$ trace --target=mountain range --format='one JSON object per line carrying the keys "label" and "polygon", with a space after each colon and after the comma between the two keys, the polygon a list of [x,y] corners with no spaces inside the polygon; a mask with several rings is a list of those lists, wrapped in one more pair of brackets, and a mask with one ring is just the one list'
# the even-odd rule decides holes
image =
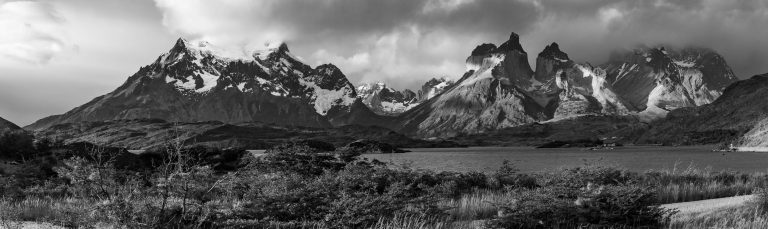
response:
{"label": "mountain range", "polygon": [[500,45],[484,44],[476,47],[466,61],[467,71],[456,84],[438,96],[404,113],[398,121],[399,131],[422,137],[448,137],[467,133],[472,134],[519,126],[530,123],[561,120],[586,115],[630,115],[650,120],[662,117],[668,112],[683,107],[692,107],[710,103],[716,99],[728,85],[737,79],[722,57],[711,50],[700,48],[687,48],[679,50],[670,50],[663,47],[644,48],[614,53],[609,62],[598,66],[576,63],[563,52],[557,43],[553,43],[538,54],[535,72],[530,66],[526,52],[519,43],[519,36],[513,32],[508,40]]}
{"label": "mountain range", "polygon": [[[390,88],[383,82],[363,84],[355,87],[341,70],[332,64],[311,67],[292,54],[285,42],[243,54],[233,54],[206,42],[195,42],[179,39],[171,49],[129,77],[126,82],[115,90],[63,114],[46,117],[24,128],[29,130],[42,131],[83,122],[141,119],[158,119],[170,122],[192,123],[213,121],[227,124],[252,123],[299,128],[336,128],[344,126],[379,126],[415,138],[451,138],[501,133],[512,128],[514,132],[541,125],[568,127],[597,117],[608,127],[617,120],[622,123],[643,123],[647,125],[663,125],[664,120],[690,115],[691,110],[703,109],[731,90],[725,88],[737,80],[724,58],[712,50],[704,48],[641,47],[613,52],[607,62],[599,65],[575,62],[554,42],[537,54],[534,69],[528,61],[528,53],[524,50],[516,33],[512,33],[508,40],[499,45],[487,43],[477,46],[466,59],[466,71],[456,82],[445,78],[434,78],[426,82],[417,92]],[[652,141],[643,136],[632,140]],[[640,136],[634,129],[632,136]],[[654,129],[648,126],[640,129]]]}

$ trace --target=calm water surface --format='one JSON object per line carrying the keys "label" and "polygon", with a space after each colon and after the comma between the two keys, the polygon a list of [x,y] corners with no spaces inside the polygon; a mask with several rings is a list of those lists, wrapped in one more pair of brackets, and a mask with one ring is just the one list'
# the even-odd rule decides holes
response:
{"label": "calm water surface", "polygon": [[677,168],[678,170],[687,168],[691,165],[702,169],[708,167],[714,171],[727,170],[734,170],[748,172],[768,172],[768,153],[750,152],[712,152],[712,146],[667,147],[661,146],[628,146],[618,147],[613,150],[592,150],[576,148],[568,149],[539,149],[528,147],[490,147],[410,149],[412,152],[400,154],[378,154],[364,155],[368,158],[398,164],[408,164],[412,167],[429,169],[441,171],[492,171],[498,168],[504,160],[508,160],[523,172],[530,172],[551,170],[566,167],[573,167],[583,165],[587,162],[615,165],[636,171],[656,170]]}

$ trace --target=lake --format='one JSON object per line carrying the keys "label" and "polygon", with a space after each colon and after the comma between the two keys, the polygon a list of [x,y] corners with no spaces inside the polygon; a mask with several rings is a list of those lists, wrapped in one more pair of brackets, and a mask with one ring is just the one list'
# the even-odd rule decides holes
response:
{"label": "lake", "polygon": [[407,149],[413,152],[398,154],[373,154],[365,155],[366,158],[399,164],[407,163],[414,168],[421,168],[442,171],[493,171],[500,167],[504,160],[508,160],[523,172],[531,172],[551,170],[566,167],[573,167],[583,165],[587,162],[615,165],[635,171],[674,169],[682,170],[692,165],[699,169],[710,168],[715,171],[732,170],[747,172],[768,172],[768,153],[752,152],[712,152],[713,146],[687,146],[677,147],[655,146],[626,146],[616,148],[612,150],[593,150],[578,148],[539,149],[528,147],[481,147],[459,148],[428,148]]}

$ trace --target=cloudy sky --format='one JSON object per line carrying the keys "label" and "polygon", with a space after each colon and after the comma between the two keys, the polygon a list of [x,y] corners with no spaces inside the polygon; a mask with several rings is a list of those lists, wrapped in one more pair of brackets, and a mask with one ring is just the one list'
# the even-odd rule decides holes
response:
{"label": "cloudy sky", "polygon": [[551,42],[555,42],[574,59],[580,62],[601,63],[612,49],[635,47],[640,44],[696,45],[710,47],[722,54],[741,79],[768,71],[768,1],[762,0],[255,0],[114,0],[20,1],[0,0],[0,116],[23,126],[45,116],[65,112],[117,87],[130,75],[169,49],[178,37],[205,41],[234,50],[252,50],[270,42],[286,41],[292,52],[313,66],[330,62],[340,67],[353,83],[383,81],[396,88],[415,88],[431,77],[442,76],[458,78],[464,70],[464,58],[479,43],[502,43],[512,31],[520,33],[522,46],[533,56]]}

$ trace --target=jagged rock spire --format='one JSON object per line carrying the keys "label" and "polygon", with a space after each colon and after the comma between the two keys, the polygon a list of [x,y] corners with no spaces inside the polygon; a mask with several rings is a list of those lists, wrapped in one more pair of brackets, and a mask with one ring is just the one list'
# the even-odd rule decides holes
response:
{"label": "jagged rock spire", "polygon": [[520,43],[519,35],[515,32],[511,32],[509,39],[498,48],[498,52],[503,52],[518,51],[522,53],[526,53],[523,49]]}
{"label": "jagged rock spire", "polygon": [[545,47],[545,48],[538,56],[542,58],[557,58],[562,60],[566,60],[569,59],[568,55],[562,51],[560,50],[559,45],[555,42],[554,42],[549,45]]}

